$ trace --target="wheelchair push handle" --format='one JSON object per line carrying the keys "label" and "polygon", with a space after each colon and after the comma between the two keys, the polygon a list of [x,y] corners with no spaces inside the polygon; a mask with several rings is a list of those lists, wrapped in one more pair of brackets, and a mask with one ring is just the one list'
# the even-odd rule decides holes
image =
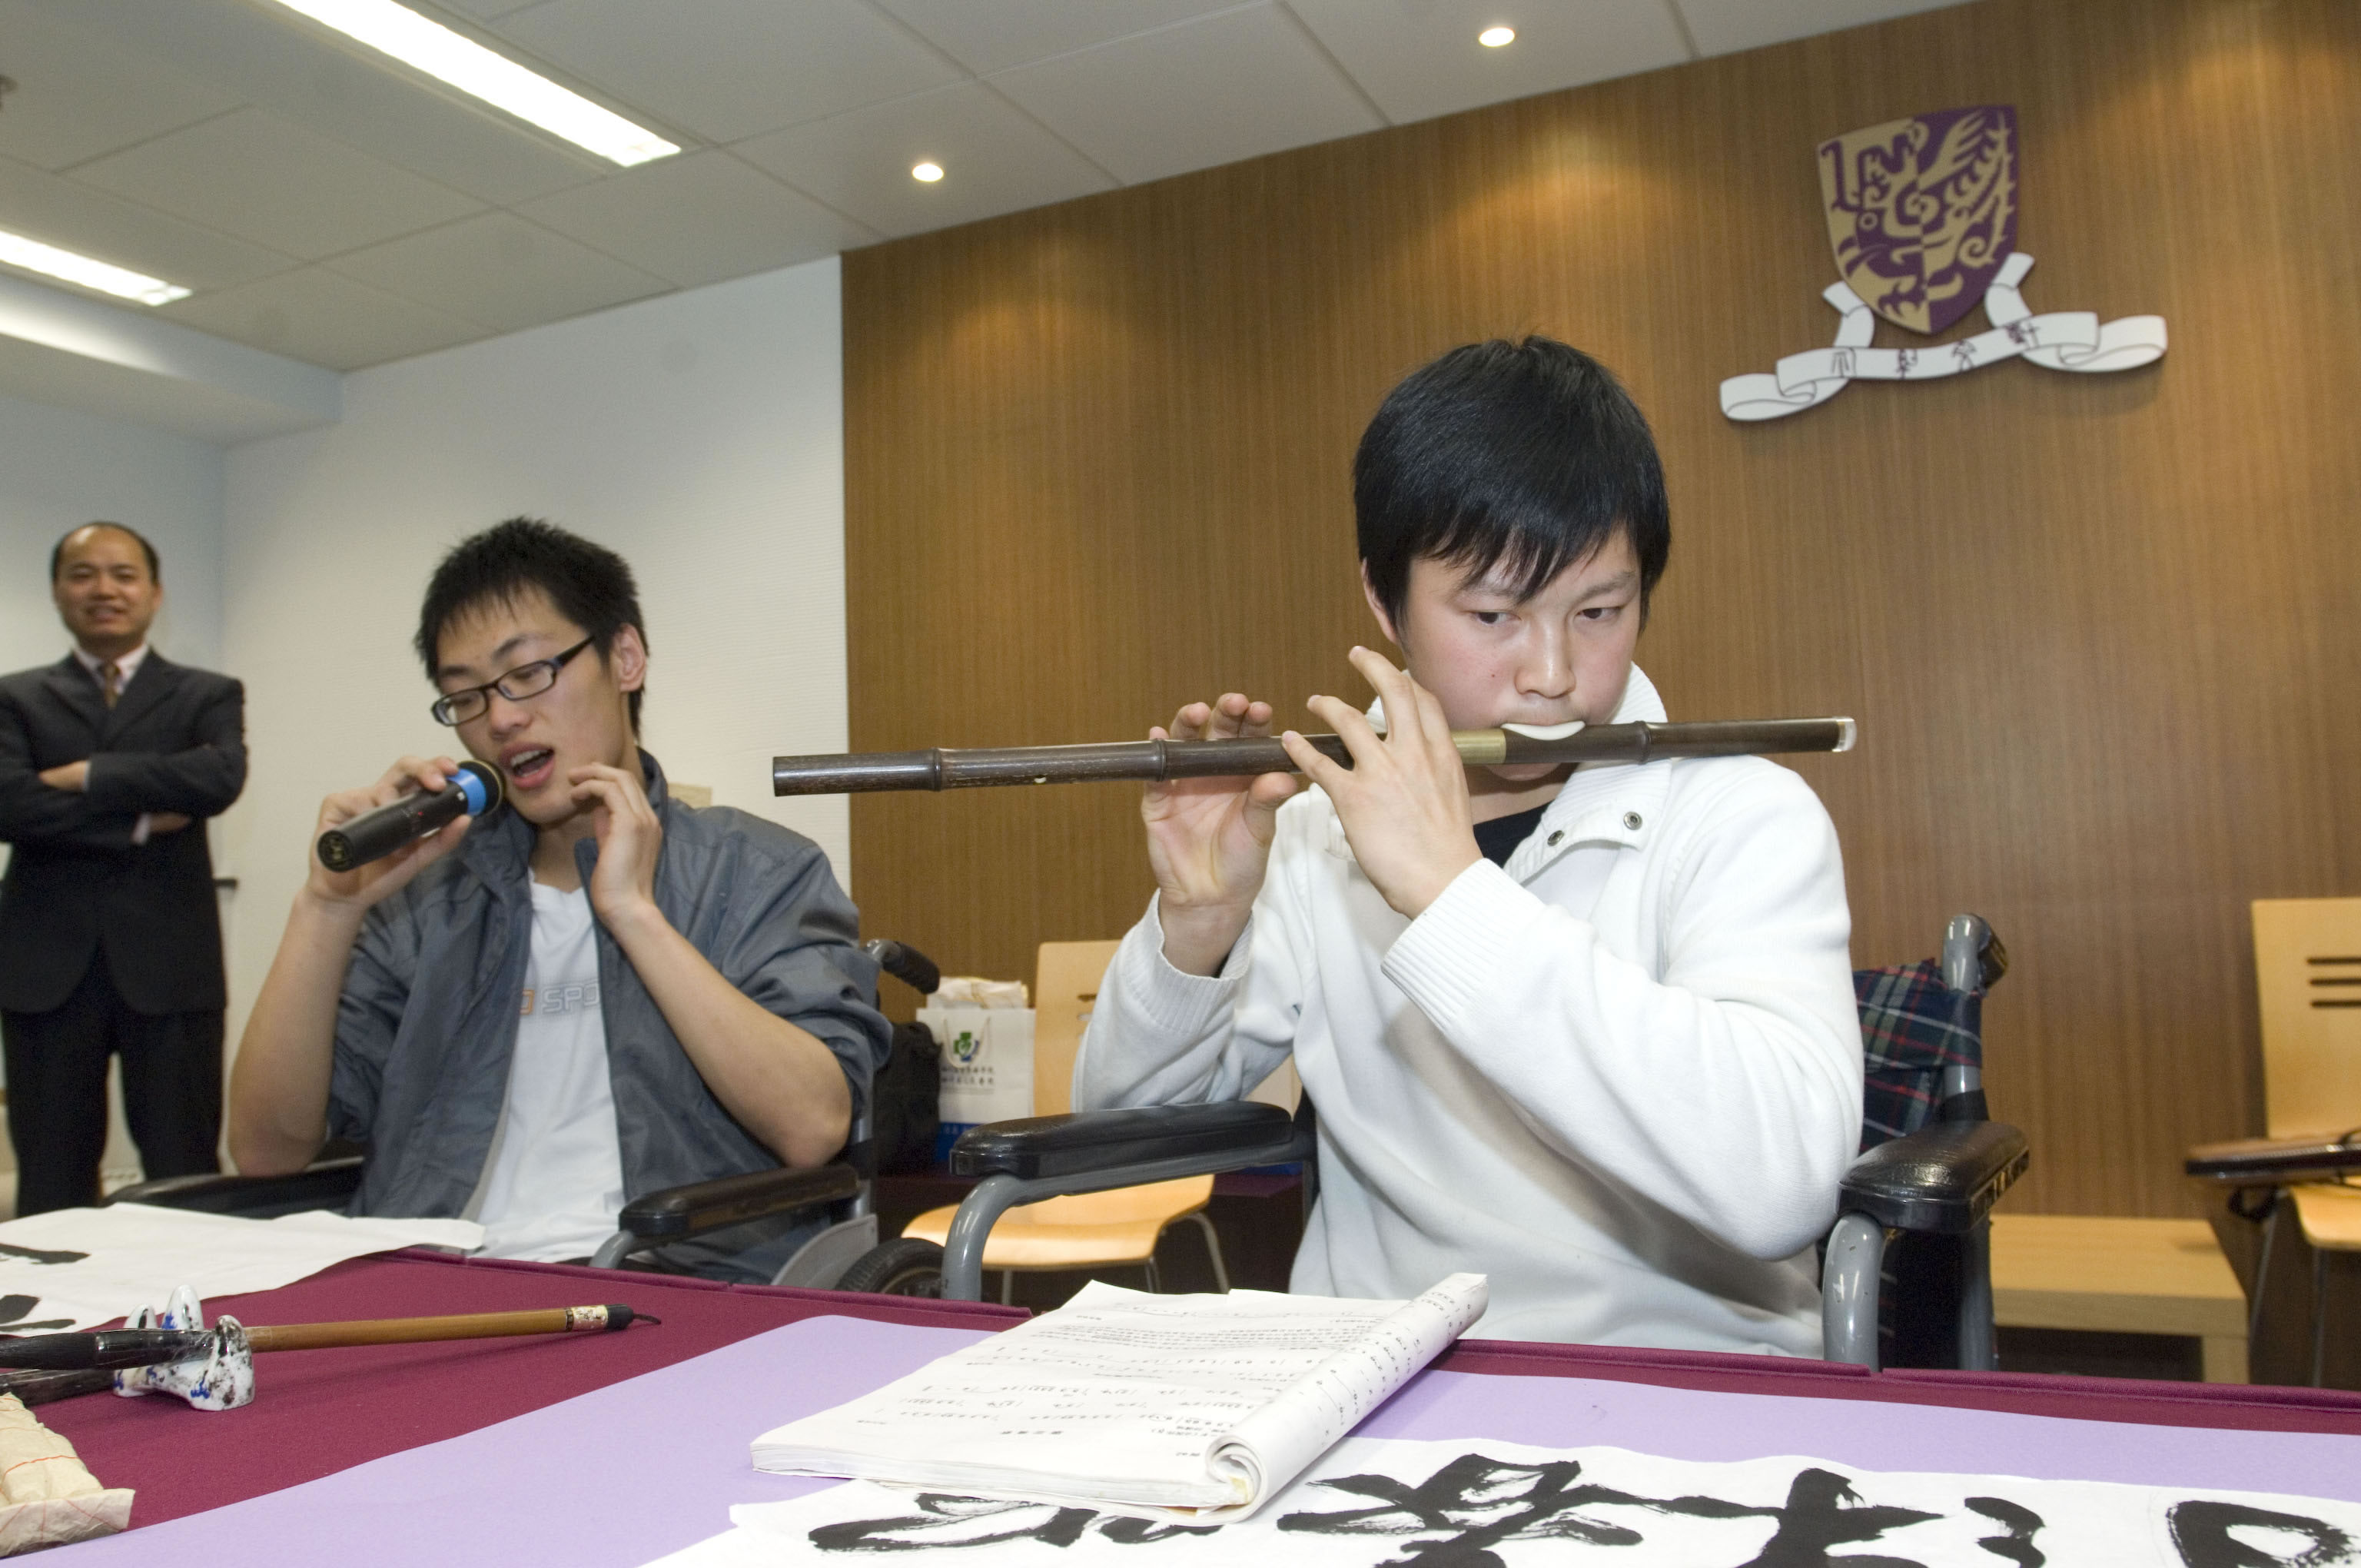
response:
{"label": "wheelchair push handle", "polygon": [[884,970],[925,995],[939,990],[941,978],[939,966],[923,952],[900,942],[880,938],[864,943],[863,948]]}
{"label": "wheelchair push handle", "polygon": [[1957,992],[1980,992],[1987,991],[2008,970],[2007,951],[1985,919],[1971,913],[1954,916],[1947,927],[1940,962],[1944,985]]}

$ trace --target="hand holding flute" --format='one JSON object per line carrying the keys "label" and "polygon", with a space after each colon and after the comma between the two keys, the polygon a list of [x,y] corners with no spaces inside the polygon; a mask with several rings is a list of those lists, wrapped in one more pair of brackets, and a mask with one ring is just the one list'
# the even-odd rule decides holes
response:
{"label": "hand holding flute", "polygon": [[[1356,646],[1348,657],[1378,694],[1389,727],[1381,737],[1356,707],[1334,696],[1313,696],[1306,706],[1344,739],[1353,760],[1349,769],[1318,751],[1296,733],[1285,736],[1290,759],[1326,792],[1363,872],[1395,911],[1413,920],[1465,871],[1482,858],[1473,830],[1477,813],[1467,768],[1454,743],[1451,725],[1436,696],[1372,650]],[[1484,773],[1484,817],[1508,815],[1554,792],[1554,770],[1543,770],[1541,779],[1505,779]]]}
{"label": "hand holding flute", "polygon": [[[1244,929],[1261,885],[1277,827],[1277,809],[1301,787],[1292,773],[1265,773],[1258,775],[1191,778],[1148,784],[1141,800],[1150,865],[1157,883],[1166,959],[1183,973],[1214,975]],[[1150,739],[1190,741],[1268,736],[1272,707],[1234,691],[1211,703],[1191,703],[1178,711],[1170,728],[1151,728]]]}
{"label": "hand holding flute", "polygon": [[[1469,774],[1440,699],[1380,654],[1356,645],[1347,657],[1379,695],[1389,727],[1381,736],[1356,706],[1333,696],[1313,696],[1306,707],[1332,727],[1351,759],[1348,768],[1292,730],[1280,737],[1289,761],[1328,794],[1362,871],[1395,910],[1412,920],[1480,856],[1473,830],[1478,813]],[[1142,798],[1168,962],[1184,972],[1213,976],[1242,933],[1264,878],[1279,806],[1299,786],[1290,774],[1265,773],[1251,777],[1187,779],[1149,784]],[[1173,739],[1219,738],[1268,731],[1270,707],[1232,692],[1210,707],[1193,703],[1175,716]],[[1546,801],[1560,783],[1556,766],[1525,765],[1478,771],[1486,819]]]}

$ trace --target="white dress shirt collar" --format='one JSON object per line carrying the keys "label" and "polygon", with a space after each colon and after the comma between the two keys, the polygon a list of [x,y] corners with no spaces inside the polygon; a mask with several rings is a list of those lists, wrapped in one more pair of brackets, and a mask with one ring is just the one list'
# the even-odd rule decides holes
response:
{"label": "white dress shirt collar", "polygon": [[[150,650],[144,641],[139,646],[113,661],[120,672],[120,690],[126,689]],[[91,654],[77,643],[71,650],[72,657],[95,679],[99,679],[101,667],[107,662]]]}

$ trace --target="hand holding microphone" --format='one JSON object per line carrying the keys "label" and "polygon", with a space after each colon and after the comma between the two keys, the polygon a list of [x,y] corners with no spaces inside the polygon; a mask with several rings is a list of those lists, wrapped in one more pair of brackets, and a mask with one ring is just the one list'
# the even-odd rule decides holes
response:
{"label": "hand holding microphone", "polygon": [[[442,787],[414,788],[324,827],[315,845],[318,860],[329,872],[345,873],[399,851],[463,817],[478,818],[501,804],[504,796],[502,779],[497,769],[478,762],[430,764],[408,761],[395,768],[373,793],[381,797],[389,787],[425,784],[431,777],[441,775]],[[331,811],[352,800],[330,797]]]}

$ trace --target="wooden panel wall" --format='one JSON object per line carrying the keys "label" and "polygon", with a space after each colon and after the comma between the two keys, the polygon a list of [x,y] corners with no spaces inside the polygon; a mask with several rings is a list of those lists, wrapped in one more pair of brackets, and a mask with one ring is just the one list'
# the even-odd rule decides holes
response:
{"label": "wooden panel wall", "polygon": [[[1270,696],[1292,723],[1313,690],[1356,691],[1343,652],[1376,633],[1355,588],[1347,473],[1360,426],[1398,376],[1459,341],[1539,329],[1587,347],[1621,371],[1657,425],[1674,488],[1675,547],[1641,657],[1678,718],[1852,712],[1864,725],[1860,752],[1806,763],[1845,841],[1859,964],[1923,956],[1957,909],[1993,918],[2016,959],[1989,1009],[1993,1091],[2037,1151],[2020,1206],[2064,1212],[2180,1212],[2180,1150],[2259,1124],[2249,898],[2361,892],[2361,8],[2345,0],[1990,0],[1894,23],[1412,126],[854,253],[845,262],[851,730],[858,750],[1133,738],[1186,700],[1239,687]],[[2013,363],[1939,385],[1855,387],[1821,410],[1763,426],[1723,421],[1717,382],[1830,339],[1832,276],[1812,149],[1825,137],[1912,112],[1982,101],[2016,104],[2025,137],[2021,236],[2033,307],[2167,316],[2174,348],[2159,367],[2083,378]],[[1130,785],[855,798],[854,887],[871,930],[914,940],[956,970],[1028,975],[1036,942],[1118,934],[1148,894]]]}

